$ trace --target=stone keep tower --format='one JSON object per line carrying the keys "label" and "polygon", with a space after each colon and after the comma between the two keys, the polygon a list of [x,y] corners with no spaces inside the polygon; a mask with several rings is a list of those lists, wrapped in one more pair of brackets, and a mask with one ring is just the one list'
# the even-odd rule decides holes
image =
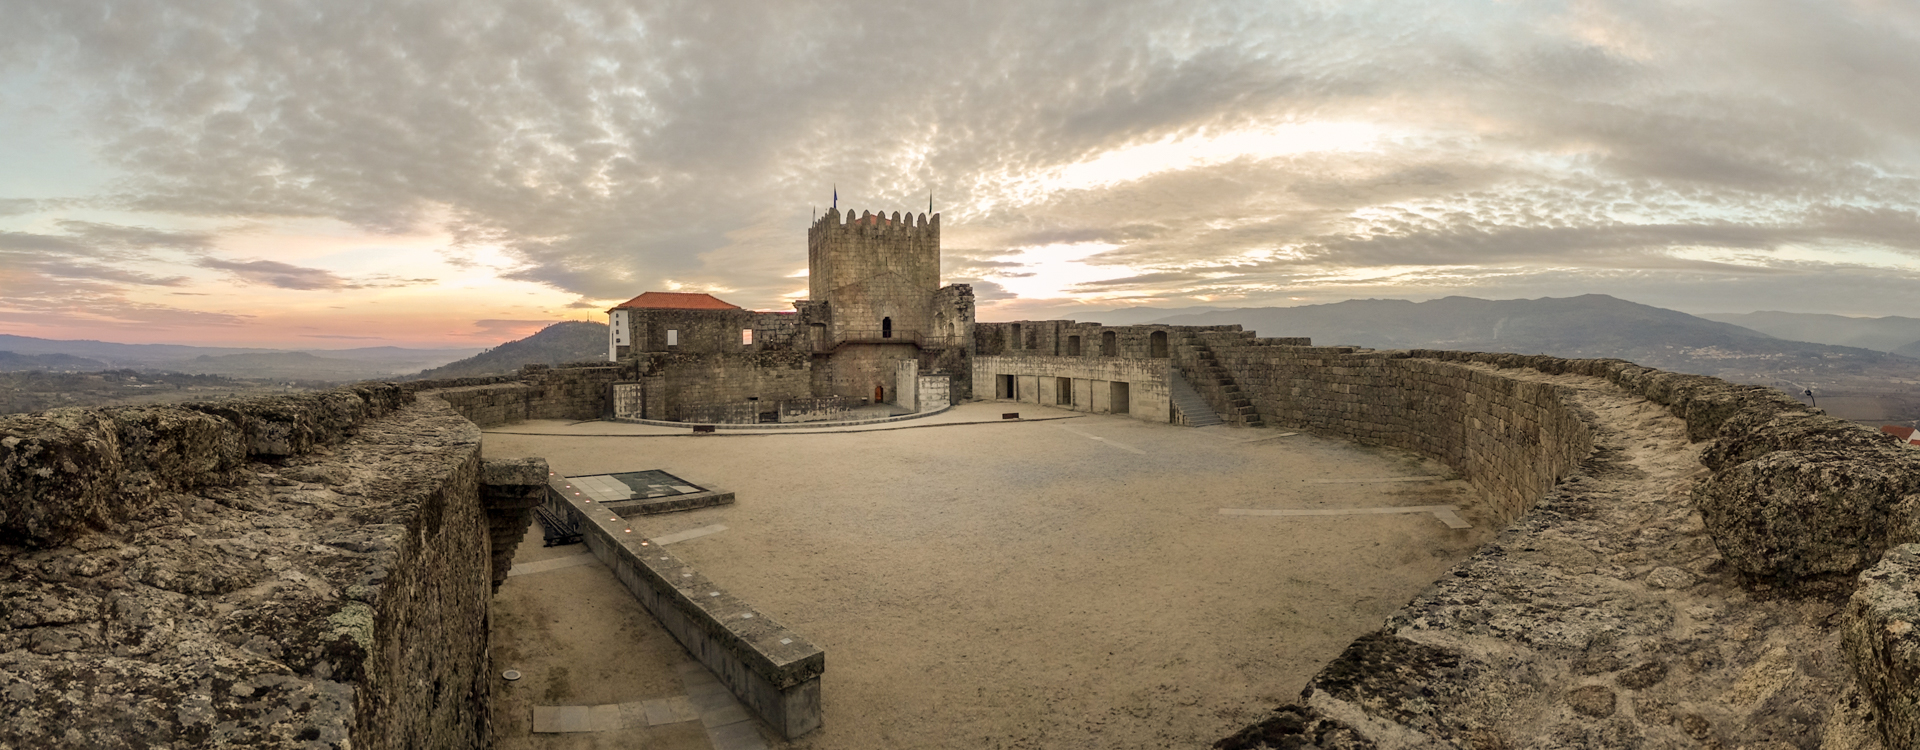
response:
{"label": "stone keep tower", "polygon": [[941,335],[934,330],[933,307],[940,280],[939,215],[878,215],[867,212],[856,218],[851,211],[844,216],[834,208],[818,219],[809,230],[810,300],[827,303],[827,329],[823,348],[834,349],[843,344],[922,344],[924,339]]}

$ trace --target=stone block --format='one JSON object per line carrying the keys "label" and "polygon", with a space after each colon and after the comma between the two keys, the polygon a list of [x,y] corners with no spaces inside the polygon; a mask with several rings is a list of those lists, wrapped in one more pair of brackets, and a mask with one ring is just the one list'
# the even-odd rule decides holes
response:
{"label": "stone block", "polygon": [[1859,585],[1851,597],[1841,623],[1843,652],[1854,673],[1858,687],[1873,707],[1879,731],[1887,748],[1920,748],[1920,633],[1915,630],[1920,621],[1920,544],[1906,544],[1889,550],[1883,558],[1859,576]]}
{"label": "stone block", "polygon": [[1892,451],[1855,452],[1782,450],[1719,471],[1696,486],[1693,494],[1708,531],[1729,565],[1749,575],[1774,583],[1794,583],[1814,576],[1854,573],[1870,565],[1892,545],[1920,539],[1915,533],[1913,513],[1920,504],[1920,458]]}
{"label": "stone block", "polygon": [[552,476],[545,458],[532,458],[500,459],[487,459],[482,463],[481,485],[508,486],[531,486],[538,487],[542,493]]}

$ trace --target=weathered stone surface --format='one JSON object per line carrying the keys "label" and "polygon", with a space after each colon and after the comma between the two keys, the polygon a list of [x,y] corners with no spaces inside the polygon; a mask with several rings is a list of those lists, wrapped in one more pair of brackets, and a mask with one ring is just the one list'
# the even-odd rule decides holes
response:
{"label": "weathered stone surface", "polygon": [[227,476],[250,457],[283,457],[304,453],[345,438],[362,421],[386,414],[412,398],[412,393],[388,384],[369,383],[327,392],[187,405],[58,410],[0,418],[0,538],[40,546],[56,545],[86,529],[111,529],[146,510],[166,494],[229,481]]}
{"label": "weathered stone surface", "polygon": [[1716,440],[1702,455],[1702,464],[1715,471],[1721,471],[1776,451],[1821,451],[1843,453],[1899,448],[1892,436],[1863,428],[1859,425],[1800,407],[1772,410],[1764,406],[1741,412],[1723,424]]}
{"label": "weathered stone surface", "polygon": [[[1674,378],[1615,362],[1555,360],[1517,355],[1461,355],[1456,361],[1519,364],[1621,381],[1621,389],[1655,388],[1667,406],[1663,410],[1604,384],[1554,380],[1593,433],[1594,454],[1509,528],[1320,672],[1300,701],[1232,738],[1237,747],[1309,747],[1312,740],[1298,729],[1332,721],[1379,747],[1468,748],[1816,747],[1857,733],[1865,719],[1840,701],[1848,677],[1837,669],[1840,646],[1832,600],[1747,596],[1749,584],[1716,546],[1716,532],[1697,514],[1687,487],[1701,470],[1696,458],[1710,443],[1688,443],[1698,432],[1685,419],[1712,420],[1719,388],[1695,378]],[[1507,378],[1550,377],[1502,371]]]}
{"label": "weathered stone surface", "polygon": [[1850,452],[1779,450],[1717,472],[1696,486],[1693,494],[1709,531],[1730,566],[1766,581],[1793,582],[1816,576],[1854,573],[1873,563],[1890,545],[1917,540],[1909,512],[1920,499],[1920,458],[1894,451]]}
{"label": "weathered stone surface", "polygon": [[[52,450],[93,441],[113,449],[91,469],[139,467],[157,485],[219,479],[183,492],[142,489],[148,499],[128,503],[128,490],[106,494],[105,531],[66,529],[60,545],[0,547],[0,717],[0,747],[196,748],[201,747],[474,747],[486,739],[486,523],[477,496],[479,432],[434,398],[397,414],[354,425],[355,436],[313,453],[282,458],[281,465],[245,462],[230,424],[202,411],[160,407],[41,415],[10,449]],[[398,389],[362,389],[393,404]],[[45,454],[28,452],[15,466],[34,466]],[[168,451],[179,451],[185,468],[167,466]],[[224,440],[206,429],[229,424]]]}
{"label": "weathered stone surface", "polygon": [[545,458],[530,458],[504,459],[488,459],[483,461],[480,481],[482,485],[495,486],[504,486],[508,485],[537,487],[543,493],[552,476]]}
{"label": "weathered stone surface", "polygon": [[1888,551],[1881,560],[1859,576],[1859,585],[1848,603],[1843,622],[1844,652],[1862,691],[1878,717],[1881,736],[1888,748],[1920,747],[1920,631],[1920,581],[1920,544],[1905,544]]}

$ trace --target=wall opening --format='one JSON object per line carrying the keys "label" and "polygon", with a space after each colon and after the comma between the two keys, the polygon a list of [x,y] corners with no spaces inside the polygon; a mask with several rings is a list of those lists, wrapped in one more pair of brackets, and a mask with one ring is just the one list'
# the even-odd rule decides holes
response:
{"label": "wall opening", "polygon": [[1073,406],[1073,392],[1072,379],[1065,377],[1055,378],[1056,382],[1056,404],[1062,406]]}
{"label": "wall opening", "polygon": [[1067,356],[1080,356],[1081,352],[1081,337],[1076,335],[1068,337],[1067,352]]}
{"label": "wall opening", "polygon": [[882,319],[881,336],[883,338],[892,338],[892,324],[890,316]]}
{"label": "wall opening", "polygon": [[1152,358],[1168,358],[1168,348],[1167,333],[1164,331],[1154,331],[1150,336],[1150,349],[1149,356]]}
{"label": "wall opening", "polygon": [[1115,332],[1111,331],[1102,332],[1101,343],[1101,356],[1117,356],[1118,349],[1117,344],[1117,336]]}
{"label": "wall opening", "polygon": [[1114,414],[1130,414],[1130,383],[1116,381],[1111,383],[1110,402],[1110,411]]}
{"label": "wall opening", "polygon": [[1015,400],[1017,389],[1015,376],[1011,375],[996,375],[996,398],[1010,400]]}
{"label": "wall opening", "polygon": [[875,385],[873,401],[876,404],[885,403],[885,391],[883,385]]}
{"label": "wall opening", "polygon": [[744,346],[751,346],[753,342],[753,330],[749,328],[741,330],[741,344]]}
{"label": "wall opening", "polygon": [[667,329],[667,346],[678,346],[678,331],[675,329]]}
{"label": "wall opening", "polygon": [[1021,348],[1021,337],[1022,329],[1021,324],[1016,323],[1011,325],[1011,341],[1008,348],[1013,349],[1017,349]]}

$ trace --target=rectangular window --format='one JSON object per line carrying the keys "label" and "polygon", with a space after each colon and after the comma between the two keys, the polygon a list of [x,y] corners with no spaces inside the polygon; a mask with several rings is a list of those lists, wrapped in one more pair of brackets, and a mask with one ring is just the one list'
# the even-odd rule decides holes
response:
{"label": "rectangular window", "polygon": [[667,346],[676,346],[678,343],[678,331],[675,329],[669,329],[667,332]]}
{"label": "rectangular window", "polygon": [[742,329],[741,336],[741,344],[744,346],[750,346],[753,342],[753,330],[749,328],[747,329]]}

